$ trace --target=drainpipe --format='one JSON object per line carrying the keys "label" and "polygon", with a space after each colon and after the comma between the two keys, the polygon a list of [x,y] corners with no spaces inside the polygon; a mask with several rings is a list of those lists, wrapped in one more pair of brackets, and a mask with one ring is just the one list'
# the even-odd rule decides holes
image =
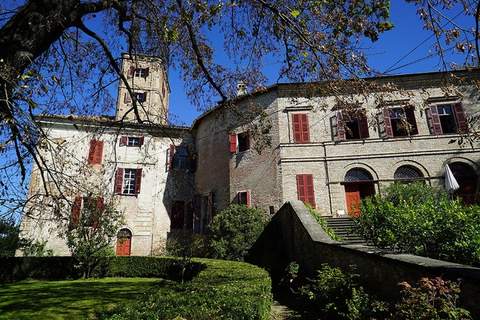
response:
{"label": "drainpipe", "polygon": [[326,149],[325,143],[323,142],[322,141],[322,145],[324,153],[324,165],[326,176],[326,180],[328,193],[329,205],[329,211],[331,216],[333,216],[332,207],[331,191],[330,186],[329,172],[328,165]]}

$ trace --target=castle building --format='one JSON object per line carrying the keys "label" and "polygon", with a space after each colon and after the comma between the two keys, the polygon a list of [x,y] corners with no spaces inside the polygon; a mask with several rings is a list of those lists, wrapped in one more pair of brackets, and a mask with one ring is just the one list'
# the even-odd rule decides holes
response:
{"label": "castle building", "polygon": [[[60,189],[73,205],[64,208],[66,216],[75,216],[89,192],[96,189],[114,198],[125,217],[125,223],[117,234],[128,241],[117,241],[115,250],[118,255],[151,255],[163,252],[167,238],[177,231],[204,233],[215,213],[234,203],[263,208],[267,213],[274,214],[284,202],[297,198],[316,208],[322,215],[335,217],[360,214],[358,206],[362,198],[381,192],[391,182],[423,181],[434,186],[443,186],[445,169],[448,164],[461,187],[455,193],[466,203],[478,202],[480,154],[477,144],[457,143],[466,137],[469,130],[467,119],[480,111],[478,89],[474,83],[480,79],[478,71],[456,71],[452,73],[428,73],[365,79],[370,83],[391,85],[395,89],[388,92],[372,90],[369,94],[354,91],[348,84],[341,84],[334,95],[331,82],[319,83],[278,84],[257,92],[249,93],[241,91],[238,96],[213,108],[196,119],[191,128],[167,125],[169,90],[166,73],[159,59],[139,56],[133,59],[124,54],[122,68],[135,99],[140,105],[140,118],[148,120],[140,124],[131,110],[132,98],[127,87],[119,85],[116,117],[72,117],[46,116],[38,117],[38,123],[48,136],[41,146],[50,171],[50,178],[42,180],[39,168],[33,167],[29,197],[43,201]],[[69,254],[57,219],[50,219],[56,212],[33,204],[22,222],[22,236],[44,241],[57,254]],[[453,74],[453,79],[463,79],[454,85],[444,86],[444,81]],[[47,189],[56,190],[46,195]]]}

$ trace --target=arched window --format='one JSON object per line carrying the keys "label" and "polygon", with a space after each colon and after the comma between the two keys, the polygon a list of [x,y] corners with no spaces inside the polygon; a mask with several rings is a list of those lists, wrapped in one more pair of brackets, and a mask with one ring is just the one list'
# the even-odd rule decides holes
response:
{"label": "arched window", "polygon": [[117,234],[116,255],[119,256],[130,256],[131,252],[131,244],[132,234],[130,230],[126,228],[122,228]]}
{"label": "arched window", "polygon": [[345,182],[354,182],[371,181],[373,180],[372,176],[367,170],[360,168],[353,168],[346,173],[345,178]]}
{"label": "arched window", "polygon": [[397,180],[404,181],[408,182],[418,180],[424,177],[421,171],[418,169],[410,165],[405,165],[398,167],[394,174],[394,179]]}
{"label": "arched window", "polygon": [[460,197],[465,204],[473,204],[477,202],[477,183],[478,177],[474,169],[469,165],[462,162],[455,162],[448,164],[451,170],[460,187],[455,193],[459,197]]}

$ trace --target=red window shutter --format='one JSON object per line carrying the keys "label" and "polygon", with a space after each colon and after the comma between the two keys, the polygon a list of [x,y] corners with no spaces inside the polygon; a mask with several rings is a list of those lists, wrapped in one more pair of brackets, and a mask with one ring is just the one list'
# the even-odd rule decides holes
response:
{"label": "red window shutter", "polygon": [[297,196],[298,200],[303,201],[305,201],[306,198],[305,183],[304,175],[298,175],[296,176],[297,184]]}
{"label": "red window shutter", "polygon": [[144,75],[145,73],[145,78],[149,76],[149,68],[147,68],[146,67],[145,71]]}
{"label": "red window shutter", "polygon": [[296,143],[301,143],[303,142],[302,137],[303,139],[302,133],[301,114],[293,114],[292,117],[292,122],[294,141]]}
{"label": "red window shutter", "polygon": [[246,193],[246,205],[247,207],[251,207],[251,195],[249,190],[247,190]]}
{"label": "red window shutter", "polygon": [[341,141],[346,140],[346,136],[344,120],[343,113],[342,111],[338,111],[336,114],[337,126],[337,134],[336,139],[337,141]]}
{"label": "red window shutter", "polygon": [[235,134],[230,134],[229,137],[229,147],[230,153],[236,153],[237,149],[237,135]]}
{"label": "red window shutter", "polygon": [[94,164],[101,164],[103,159],[103,149],[104,143],[103,141],[99,141],[97,140],[95,144],[94,160]]}
{"label": "red window shutter", "polygon": [[306,198],[306,202],[308,203],[314,208],[316,207],[315,198],[314,188],[313,181],[313,175],[309,174],[308,175],[304,175],[305,183]]}
{"label": "red window shutter", "polygon": [[368,121],[365,110],[363,110],[359,112],[359,119],[358,117],[360,133],[360,138],[368,138],[369,136],[369,132]]}
{"label": "red window shutter", "polygon": [[310,142],[309,128],[308,115],[306,114],[302,114],[300,118],[301,120],[302,143],[306,143]]}
{"label": "red window shutter", "polygon": [[135,68],[134,66],[130,66],[129,70],[128,71],[128,77],[132,77],[134,76]]}
{"label": "red window shutter", "polygon": [[99,223],[100,217],[103,213],[105,208],[104,202],[104,198],[102,197],[98,197],[96,200],[96,212],[94,217],[93,218],[93,222],[92,226],[95,230],[97,228]]}
{"label": "red window shutter", "polygon": [[140,136],[142,137],[139,137],[139,143],[141,147],[144,143],[144,136]]}
{"label": "red window shutter", "polygon": [[427,120],[429,123],[429,127],[432,134],[438,135],[443,134],[443,131],[441,125],[440,118],[439,118],[437,106],[430,106],[432,107],[426,109],[427,116]]}
{"label": "red window shutter", "polygon": [[88,164],[94,164],[95,158],[95,153],[96,145],[97,141],[93,139],[90,142],[89,152],[88,157]]}
{"label": "red window shutter", "polygon": [[73,226],[74,226],[78,225],[80,216],[82,200],[82,197],[80,196],[76,196],[73,203],[72,208],[71,222]]}
{"label": "red window shutter", "polygon": [[388,108],[384,108],[383,110],[383,114],[384,126],[385,136],[389,137],[393,137],[393,132],[390,115],[390,109]]}
{"label": "red window shutter", "polygon": [[172,169],[173,168],[173,164],[175,152],[175,145],[171,144],[169,147],[169,148],[167,151],[167,171]]}
{"label": "red window shutter", "polygon": [[140,193],[141,187],[142,169],[143,168],[138,168],[140,169],[136,169],[135,182],[135,193],[138,194]]}
{"label": "red window shutter", "polygon": [[467,133],[468,131],[468,124],[466,116],[463,108],[461,103],[456,103],[453,107],[457,124],[457,129],[458,133]]}
{"label": "red window shutter", "polygon": [[123,146],[127,145],[128,141],[128,137],[126,136],[121,136],[120,139],[119,145],[122,146]]}
{"label": "red window shutter", "polygon": [[122,194],[123,185],[123,181],[124,169],[122,168],[117,168],[115,176],[114,191],[117,194]]}
{"label": "red window shutter", "polygon": [[416,122],[414,110],[415,110],[413,106],[407,106],[409,107],[405,107],[406,120],[410,126],[410,135],[414,135],[418,134],[418,130]]}

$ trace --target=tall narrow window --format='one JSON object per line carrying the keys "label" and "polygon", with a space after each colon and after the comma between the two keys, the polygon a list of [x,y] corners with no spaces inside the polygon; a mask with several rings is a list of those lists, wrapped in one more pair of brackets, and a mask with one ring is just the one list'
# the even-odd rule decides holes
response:
{"label": "tall narrow window", "polygon": [[466,116],[463,109],[462,104],[458,103],[454,104],[444,104],[432,106],[426,109],[428,125],[431,133],[439,135],[440,134],[465,133],[468,132],[468,126]]}
{"label": "tall narrow window", "polygon": [[115,179],[114,188],[116,194],[131,195],[135,195],[140,193],[142,172],[142,168],[136,169],[130,169],[118,168],[116,172]]}
{"label": "tall narrow window", "polygon": [[332,136],[333,140],[338,141],[347,140],[364,139],[369,137],[368,121],[366,115],[365,109],[355,109],[353,110],[343,110],[337,111],[336,115],[331,118]]}
{"label": "tall narrow window", "polygon": [[247,189],[247,191],[241,191],[237,193],[237,203],[241,205],[246,205],[244,206],[250,207],[251,204],[250,193]]}
{"label": "tall narrow window", "polygon": [[400,107],[396,108],[390,108],[390,119],[392,134],[393,137],[407,136],[417,134],[418,132],[415,119],[414,111],[414,107]]}
{"label": "tall narrow window", "polygon": [[306,143],[310,142],[309,126],[308,115],[306,114],[292,114],[292,122],[293,132],[294,142],[297,143]]}
{"label": "tall narrow window", "polygon": [[134,71],[134,77],[139,77],[144,78],[148,77],[149,72],[149,68],[135,68]]}
{"label": "tall narrow window", "polygon": [[315,199],[315,195],[313,181],[313,175],[309,174],[301,174],[296,176],[297,188],[297,194],[298,200],[300,200],[310,205],[315,208],[316,206]]}

